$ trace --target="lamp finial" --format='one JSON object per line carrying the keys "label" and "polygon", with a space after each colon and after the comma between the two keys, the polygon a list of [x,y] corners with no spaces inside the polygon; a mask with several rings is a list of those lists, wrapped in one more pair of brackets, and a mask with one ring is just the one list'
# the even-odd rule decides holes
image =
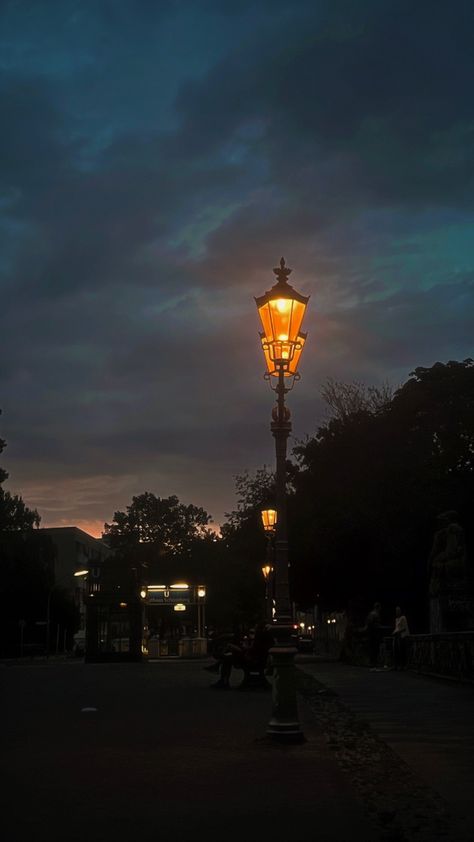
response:
{"label": "lamp finial", "polygon": [[280,266],[273,269],[274,274],[277,276],[278,282],[284,283],[288,283],[288,278],[292,271],[292,269],[286,266],[284,257],[282,257],[280,261]]}

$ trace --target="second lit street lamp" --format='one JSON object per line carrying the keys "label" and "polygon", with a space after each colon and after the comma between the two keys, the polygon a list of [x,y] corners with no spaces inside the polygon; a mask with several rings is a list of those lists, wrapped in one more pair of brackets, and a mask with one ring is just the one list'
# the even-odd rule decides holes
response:
{"label": "second lit street lamp", "polygon": [[269,508],[261,511],[263,527],[267,540],[266,562],[262,567],[262,571],[265,583],[265,615],[270,624],[273,619],[274,595],[273,581],[274,567],[274,537],[276,529],[277,517],[277,513],[275,509]]}
{"label": "second lit street lamp", "polygon": [[285,259],[281,257],[280,266],[273,270],[278,282],[265,294],[255,299],[263,328],[260,336],[267,367],[266,377],[276,394],[276,403],[272,412],[271,430],[275,439],[276,455],[276,487],[275,580],[275,621],[273,627],[276,643],[270,651],[273,668],[273,692],[272,715],[266,732],[271,738],[286,742],[300,742],[304,740],[298,717],[294,664],[295,648],[292,637],[293,627],[289,588],[286,501],[286,466],[287,440],[291,431],[290,412],[285,403],[285,396],[300,376],[296,370],[307,335],[301,332],[301,326],[309,298],[298,293],[287,281],[292,270],[285,266]]}

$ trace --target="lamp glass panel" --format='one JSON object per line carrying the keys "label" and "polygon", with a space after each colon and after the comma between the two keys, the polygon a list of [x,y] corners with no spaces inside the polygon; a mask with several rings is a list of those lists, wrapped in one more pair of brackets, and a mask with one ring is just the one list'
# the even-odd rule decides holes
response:
{"label": "lamp glass panel", "polygon": [[266,510],[262,510],[261,514],[262,518],[263,525],[265,530],[273,529],[277,522],[277,511],[273,509],[268,509]]}
{"label": "lamp glass panel", "polygon": [[292,300],[285,298],[279,298],[270,300],[269,305],[271,315],[273,330],[273,334],[274,340],[285,342],[289,340],[290,327],[292,318]]}
{"label": "lamp glass panel", "polygon": [[305,337],[300,335],[298,338],[298,344],[295,348],[292,361],[290,367],[291,373],[295,374],[297,372],[299,361],[305,342]]}
{"label": "lamp glass panel", "polygon": [[293,299],[279,297],[268,301],[258,309],[264,331],[265,336],[268,342],[279,341],[295,341],[300,326],[304,315],[305,305]]}
{"label": "lamp glass panel", "polygon": [[265,337],[261,334],[262,347],[268,372],[271,374],[277,374],[276,370],[275,365],[270,356],[268,345],[266,344]]}
{"label": "lamp glass panel", "polygon": [[[262,346],[268,373],[273,376],[278,377],[279,371],[276,361],[280,358],[275,353],[274,347],[267,345],[264,336],[261,335]],[[293,354],[288,366],[284,371],[284,376],[289,377],[296,373],[306,337],[298,336],[298,345],[293,347]]]}
{"label": "lamp glass panel", "polygon": [[264,336],[268,342],[272,342],[274,338],[273,326],[271,316],[269,305],[267,302],[266,304],[259,308],[258,312],[260,316],[264,332]]}
{"label": "lamp glass panel", "polygon": [[292,360],[294,352],[294,343],[286,341],[275,340],[270,346],[270,354],[274,360],[288,362]]}
{"label": "lamp glass panel", "polygon": [[297,341],[304,316],[306,309],[307,304],[297,301],[293,301],[292,320],[291,324],[290,337],[291,341]]}

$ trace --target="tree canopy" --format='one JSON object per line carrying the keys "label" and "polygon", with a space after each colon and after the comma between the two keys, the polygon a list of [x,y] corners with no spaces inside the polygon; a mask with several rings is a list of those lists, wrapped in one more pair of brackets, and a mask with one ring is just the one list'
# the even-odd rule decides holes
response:
{"label": "tree canopy", "polygon": [[127,506],[126,511],[116,511],[112,523],[104,525],[104,538],[113,549],[124,550],[135,549],[140,545],[150,545],[161,555],[181,556],[190,551],[193,542],[208,535],[208,525],[211,519],[205,510],[192,504],[186,505],[180,502],[176,496],[161,498],[150,492],[133,497],[131,505]]}
{"label": "tree canopy", "polygon": [[[54,583],[54,566],[55,552],[51,537],[35,527],[39,527],[40,519],[38,512],[27,507],[20,495],[13,495],[1,488],[1,484],[8,478],[8,473],[0,467],[0,557],[2,582],[0,597],[0,652],[7,656],[17,656],[20,651],[20,629],[25,646],[45,646],[45,626],[38,623],[45,623],[47,601]],[[72,632],[77,626],[78,616],[73,602],[66,592],[55,589],[51,605],[51,624],[58,624]],[[0,438],[0,454],[4,449],[7,443]]]}
{"label": "tree canopy", "polygon": [[291,545],[297,558],[294,586],[299,600],[319,598],[332,607],[365,606],[377,598],[393,604],[402,602],[411,612],[414,624],[424,625],[427,596],[426,566],[437,516],[443,510],[456,508],[472,542],[470,528],[474,487],[474,364],[470,358],[461,362],[436,363],[432,368],[416,368],[405,383],[389,399],[370,403],[362,399],[349,410],[343,402],[343,412],[337,407],[330,420],[319,428],[314,436],[296,447],[295,501],[290,522],[292,527]]}
{"label": "tree canopy", "polygon": [[[39,526],[41,518],[36,510],[29,509],[19,495],[13,495],[1,487],[9,475],[4,469],[0,467],[0,533],[13,532],[23,532]],[[6,446],[6,441],[0,438],[0,455]]]}
{"label": "tree canopy", "polygon": [[[472,501],[474,497],[474,363],[469,359],[459,362],[437,363],[430,368],[416,367],[406,382],[396,389],[386,383],[379,387],[330,380],[320,389],[329,409],[328,418],[317,428],[316,433],[294,448],[292,461],[287,464],[290,582],[293,599],[303,608],[318,603],[329,610],[344,608],[362,617],[375,599],[382,601],[391,619],[396,604],[402,604],[410,615],[413,628],[426,629],[428,601],[427,562],[439,512],[456,508],[465,527],[468,547],[472,547]],[[252,475],[246,472],[236,478],[237,508],[229,514],[221,532],[226,566],[240,600],[250,606],[250,593],[241,599],[242,581],[260,593],[260,567],[266,554],[259,512],[273,491],[274,476],[263,469]]]}

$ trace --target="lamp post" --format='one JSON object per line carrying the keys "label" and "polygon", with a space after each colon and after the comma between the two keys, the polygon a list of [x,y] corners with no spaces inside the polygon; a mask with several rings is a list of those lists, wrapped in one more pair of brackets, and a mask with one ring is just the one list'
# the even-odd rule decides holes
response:
{"label": "lamp post", "polygon": [[205,607],[206,589],[204,585],[199,585],[196,589],[197,615],[197,619],[198,623],[197,628],[197,634],[198,638],[205,637]]}
{"label": "lamp post", "polygon": [[292,270],[285,266],[285,259],[281,258],[280,265],[273,270],[278,282],[262,296],[255,299],[263,328],[260,338],[267,366],[266,377],[276,394],[276,404],[272,410],[271,432],[275,439],[276,457],[276,510],[278,515],[276,524],[275,545],[275,617],[274,628],[276,643],[271,652],[274,673],[272,715],[267,728],[267,734],[276,740],[296,743],[304,740],[298,717],[294,668],[294,657],[297,651],[292,640],[292,617],[289,588],[286,501],[286,466],[287,440],[291,430],[290,412],[285,403],[285,396],[299,378],[297,366],[307,336],[300,331],[309,297],[302,296],[287,281]]}

